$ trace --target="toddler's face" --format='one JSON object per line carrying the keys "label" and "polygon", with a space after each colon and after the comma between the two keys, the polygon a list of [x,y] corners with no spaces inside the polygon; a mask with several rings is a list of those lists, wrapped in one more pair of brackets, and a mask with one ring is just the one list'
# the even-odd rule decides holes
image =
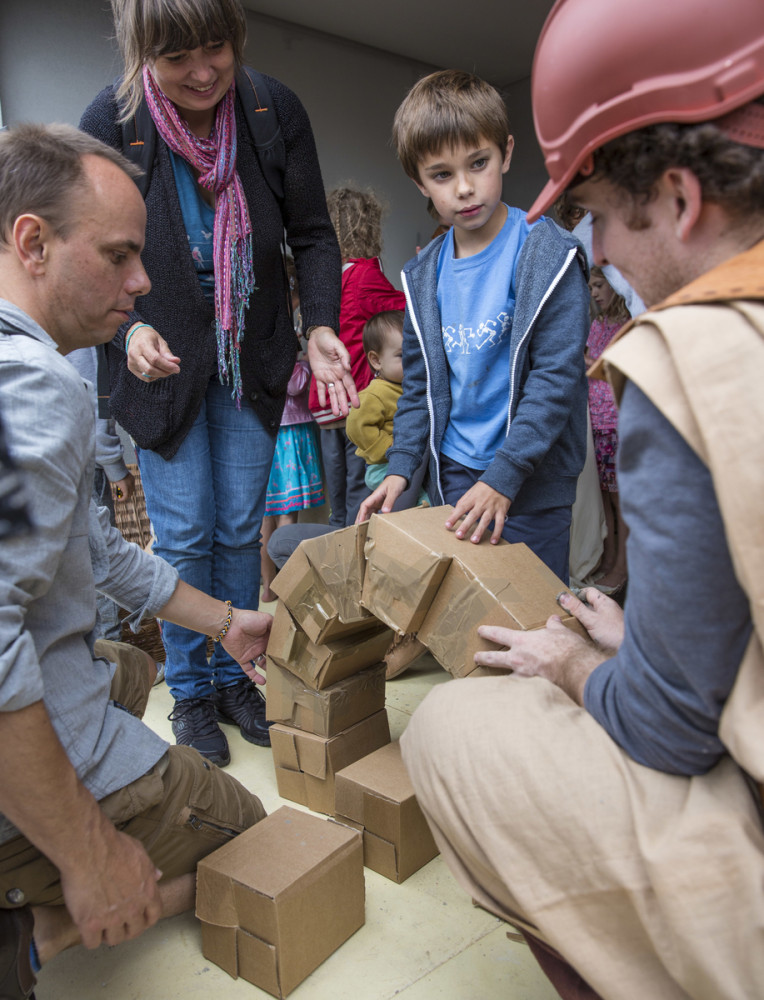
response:
{"label": "toddler's face", "polygon": [[402,333],[398,328],[387,327],[384,345],[378,356],[378,362],[379,366],[377,370],[379,377],[401,385],[403,377],[402,354]]}

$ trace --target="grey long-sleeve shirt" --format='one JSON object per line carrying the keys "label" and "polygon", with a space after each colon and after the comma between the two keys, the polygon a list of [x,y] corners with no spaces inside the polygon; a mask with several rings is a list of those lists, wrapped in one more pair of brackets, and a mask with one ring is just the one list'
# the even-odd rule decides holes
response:
{"label": "grey long-sleeve shirt", "polygon": [[[95,462],[104,472],[109,481],[113,483],[124,479],[129,473],[125,463],[122,443],[117,432],[115,421],[111,418],[103,418],[96,416],[95,427]],[[98,372],[97,352],[95,347],[86,347],[71,352],[65,357],[77,370],[82,377],[90,383],[94,409],[98,413],[96,391]]]}
{"label": "grey long-sleeve shirt", "polygon": [[[178,573],[166,563],[124,540],[109,524],[106,510],[97,511],[91,500],[94,459],[94,412],[88,390],[75,369],[58,353],[54,341],[20,309],[0,299],[0,396],[9,450],[24,481],[35,533],[4,540],[0,546],[0,711],[16,711],[43,699],[57,735],[84,785],[99,799],[133,781],[152,767],[166,751],[168,745],[140,721],[111,703],[109,692],[114,666],[94,656],[92,631],[96,617],[96,586],[132,613],[130,621],[137,624],[144,613],[156,614],[177,588]],[[11,838],[17,831],[0,815],[0,843]]]}
{"label": "grey long-sleeve shirt", "polygon": [[709,470],[669,422],[634,384],[627,383],[620,405],[618,478],[623,514],[628,527],[629,590],[625,610],[625,638],[615,657],[598,666],[586,681],[584,706],[635,761],[665,772],[686,775],[706,773],[724,753],[717,727],[752,631],[749,602],[736,578]]}

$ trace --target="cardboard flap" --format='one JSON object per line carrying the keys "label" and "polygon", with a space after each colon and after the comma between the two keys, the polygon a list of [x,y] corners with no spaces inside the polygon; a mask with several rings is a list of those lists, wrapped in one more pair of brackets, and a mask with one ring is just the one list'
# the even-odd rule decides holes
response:
{"label": "cardboard flap", "polygon": [[282,724],[276,724],[270,727],[272,754],[276,766],[307,773],[323,779],[327,772],[327,738],[308,732],[291,728]]}
{"label": "cardboard flap", "polygon": [[335,806],[338,821],[342,822],[346,818],[354,824],[364,826],[365,789],[348,775],[349,768],[347,767],[336,773],[335,788]]}
{"label": "cardboard flap", "polygon": [[365,866],[396,882],[401,882],[398,853],[395,844],[368,831],[364,831],[364,862]]}
{"label": "cardboard flap", "polygon": [[205,958],[215,963],[230,975],[234,979],[238,978],[237,933],[237,927],[222,927],[201,921],[202,954]]}
{"label": "cardboard flap", "polygon": [[222,928],[235,928],[238,924],[233,883],[229,875],[213,866],[200,862],[197,873],[196,907],[195,912],[198,919]]}
{"label": "cardboard flap", "polygon": [[239,928],[237,932],[237,945],[239,956],[239,974],[242,978],[279,998],[286,995],[282,990],[280,981],[278,955],[276,947]]}
{"label": "cardboard flap", "polygon": [[287,608],[282,602],[278,602],[275,610],[268,642],[267,653],[280,665],[285,666],[299,654],[299,643],[300,633],[299,628]]}
{"label": "cardboard flap", "polygon": [[297,734],[291,728],[281,725],[270,726],[270,735],[273,758],[276,764],[294,771],[300,770],[299,757],[296,739]]}
{"label": "cardboard flap", "polygon": [[368,521],[302,542],[305,554],[323,588],[324,594],[331,595],[330,612],[335,615],[344,623],[368,618],[368,612],[359,604],[365,570],[364,546],[367,534]]}

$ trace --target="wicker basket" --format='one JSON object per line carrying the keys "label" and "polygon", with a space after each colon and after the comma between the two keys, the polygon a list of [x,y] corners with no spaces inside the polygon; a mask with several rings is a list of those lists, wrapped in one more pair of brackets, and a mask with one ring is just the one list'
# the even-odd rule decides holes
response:
{"label": "wicker basket", "polygon": [[[134,463],[126,465],[134,478],[134,492],[131,498],[114,502],[116,525],[127,541],[134,542],[149,552],[153,538],[153,533],[146,509],[145,496],[138,466]],[[165,662],[165,653],[161,633],[161,624],[157,618],[144,617],[139,633],[133,633],[129,626],[123,621],[122,630],[122,641],[138,647],[148,653],[156,662]],[[207,645],[207,657],[211,657],[214,647],[213,640],[209,637]],[[127,617],[127,612],[120,610],[120,619]]]}
{"label": "wicker basket", "polygon": [[[130,463],[127,467],[134,479],[134,489],[133,496],[125,500],[118,500],[114,497],[115,522],[117,527],[127,541],[136,543],[145,549],[149,549],[152,539],[152,529],[146,510],[145,498],[138,466]],[[161,635],[161,625],[155,617],[144,617],[139,633],[134,633],[123,620],[129,613],[120,609],[119,615],[122,620],[122,641],[140,648],[149,654],[156,662],[163,662],[166,657]]]}

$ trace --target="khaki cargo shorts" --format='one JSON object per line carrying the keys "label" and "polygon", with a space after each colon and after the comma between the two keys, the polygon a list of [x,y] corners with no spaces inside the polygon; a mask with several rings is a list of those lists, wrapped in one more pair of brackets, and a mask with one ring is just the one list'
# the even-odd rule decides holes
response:
{"label": "khaki cargo shorts", "polygon": [[[118,829],[140,841],[165,880],[194,871],[198,861],[266,815],[259,799],[235,779],[204,759],[197,751],[185,746],[173,746],[147,774],[102,800],[99,805]],[[25,905],[58,905],[64,903],[58,869],[24,837],[20,836],[0,845],[0,908]],[[142,716],[152,686],[146,654],[132,646],[99,640],[95,651],[118,664],[111,691],[113,699],[138,716]]]}

